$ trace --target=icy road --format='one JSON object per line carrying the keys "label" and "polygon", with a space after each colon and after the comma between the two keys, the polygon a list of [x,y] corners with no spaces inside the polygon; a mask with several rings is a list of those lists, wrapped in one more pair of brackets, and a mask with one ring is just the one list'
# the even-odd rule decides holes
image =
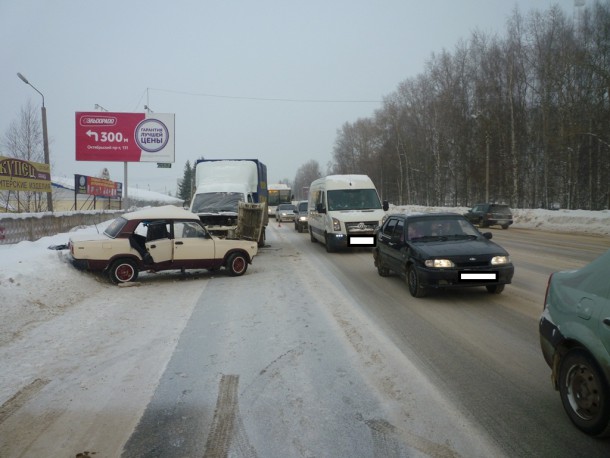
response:
{"label": "icy road", "polygon": [[399,277],[378,277],[369,250],[331,254],[286,223],[279,228],[274,222],[268,229],[267,243],[243,277],[233,278],[209,272],[144,274],[137,285],[117,288],[102,278],[76,271],[65,262],[64,252],[47,250],[46,246],[64,241],[60,236],[0,249],[0,256],[10,253],[13,269],[0,271],[1,318],[0,335],[0,457],[60,456],[131,457],[254,457],[545,456],[607,456],[610,443],[585,437],[571,426],[553,389],[537,342],[537,321],[549,272],[580,266],[608,248],[609,237],[544,233],[528,230],[493,231],[495,239],[510,251],[517,269],[514,281],[501,296],[488,295],[484,289],[436,293],[422,299],[412,299]]}

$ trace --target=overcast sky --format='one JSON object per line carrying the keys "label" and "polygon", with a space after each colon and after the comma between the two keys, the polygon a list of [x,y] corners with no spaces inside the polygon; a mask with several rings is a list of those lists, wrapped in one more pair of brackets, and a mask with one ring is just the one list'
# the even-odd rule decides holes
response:
{"label": "overcast sky", "polygon": [[47,111],[52,175],[66,177],[79,174],[96,176],[107,166],[114,181],[124,182],[123,162],[88,162],[75,160],[75,111],[95,111],[96,104],[114,112],[143,112],[145,104],[158,113],[175,113],[175,163],[167,170],[150,163],[128,163],[129,186],[175,194],[177,178],[182,177],[186,161],[201,158],[258,158],[267,165],[270,184],[286,178],[292,181],[299,166],[313,158],[320,163],[323,173],[330,162],[337,131],[344,123],[372,117],[382,98],[395,91],[400,82],[423,73],[426,60],[444,49],[452,52],[460,39],[468,39],[473,30],[504,35],[506,21],[516,6],[525,14],[533,8],[545,11],[555,3],[572,15],[574,0],[258,0],[94,1],[72,0],[0,0],[0,135],[4,135],[28,101],[40,108],[42,97],[16,77],[19,71],[44,95]]}

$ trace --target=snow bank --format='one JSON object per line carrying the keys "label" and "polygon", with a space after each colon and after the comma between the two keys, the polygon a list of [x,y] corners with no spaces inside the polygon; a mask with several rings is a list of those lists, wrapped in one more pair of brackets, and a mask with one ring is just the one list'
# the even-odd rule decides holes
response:
{"label": "snow bank", "polygon": [[[559,232],[578,232],[603,235],[610,235],[610,210],[595,211],[579,210],[512,209],[514,223],[512,227],[530,229],[536,229]],[[409,205],[405,206],[390,206],[390,212],[445,212],[465,213],[470,209],[467,207],[435,207]]]}

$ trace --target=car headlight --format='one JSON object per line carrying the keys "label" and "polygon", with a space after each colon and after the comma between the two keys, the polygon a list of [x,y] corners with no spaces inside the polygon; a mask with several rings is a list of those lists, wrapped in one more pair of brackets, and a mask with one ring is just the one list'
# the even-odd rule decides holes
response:
{"label": "car headlight", "polygon": [[500,265],[509,264],[510,262],[510,257],[508,256],[494,256],[491,260],[491,265]]}
{"label": "car headlight", "polygon": [[335,218],[332,218],[333,226],[333,230],[336,231],[341,231],[341,224],[339,220]]}
{"label": "car headlight", "polygon": [[431,268],[450,268],[455,267],[455,265],[451,260],[445,259],[431,259],[425,261],[425,266]]}
{"label": "car headlight", "polygon": [[306,221],[307,219],[307,217],[305,216],[300,216],[299,219],[301,221]]}

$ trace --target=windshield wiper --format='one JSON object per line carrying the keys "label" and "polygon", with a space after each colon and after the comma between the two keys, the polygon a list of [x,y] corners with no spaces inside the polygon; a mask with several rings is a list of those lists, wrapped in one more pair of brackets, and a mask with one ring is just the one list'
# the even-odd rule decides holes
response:
{"label": "windshield wiper", "polygon": [[446,237],[442,236],[431,235],[427,235],[425,236],[417,237],[409,239],[412,241],[420,241],[424,242],[433,241],[437,241],[441,240],[442,241],[446,240]]}
{"label": "windshield wiper", "polygon": [[457,240],[462,239],[476,239],[477,237],[476,235],[470,234],[451,234],[453,235],[448,235],[445,237]]}

